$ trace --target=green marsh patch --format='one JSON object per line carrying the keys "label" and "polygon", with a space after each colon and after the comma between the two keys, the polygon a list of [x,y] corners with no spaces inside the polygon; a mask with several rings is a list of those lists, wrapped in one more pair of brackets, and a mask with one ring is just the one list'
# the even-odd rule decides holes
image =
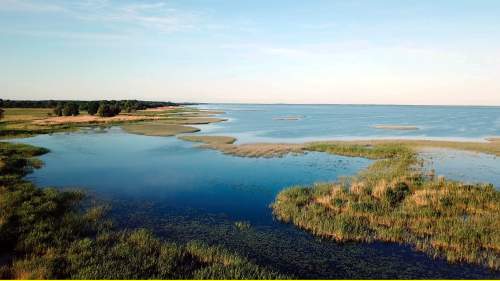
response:
{"label": "green marsh patch", "polygon": [[327,183],[304,187],[291,187],[280,192],[272,205],[273,212],[277,218],[285,222],[290,222],[319,236],[330,238],[340,242],[349,241],[371,242],[376,240],[389,242],[406,243],[434,257],[444,257],[451,262],[464,262],[484,265],[497,271],[500,267],[500,193],[491,185],[472,185],[425,176],[422,172],[422,163],[412,148],[400,143],[387,143],[371,145],[315,143],[308,149],[342,155],[379,159],[359,174],[336,183]]}

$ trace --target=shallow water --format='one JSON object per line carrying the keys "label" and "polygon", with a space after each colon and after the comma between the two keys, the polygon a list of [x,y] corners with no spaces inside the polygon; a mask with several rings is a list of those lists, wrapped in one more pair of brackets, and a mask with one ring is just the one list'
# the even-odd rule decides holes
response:
{"label": "shallow water", "polygon": [[[373,105],[263,105],[241,104],[210,104],[198,106],[205,109],[219,109],[225,111],[222,117],[229,118],[229,122],[209,125],[204,132],[208,134],[228,135],[237,137],[240,142],[255,142],[259,141],[274,142],[280,141],[291,142],[299,142],[322,139],[401,138],[409,138],[477,140],[500,135],[500,107],[461,107],[439,106],[395,106]],[[376,129],[375,125],[403,125],[416,126],[419,130],[400,130]],[[299,120],[276,120],[281,117],[298,117]]]}
{"label": "shallow water", "polygon": [[436,176],[443,176],[450,179],[461,181],[468,183],[478,183],[493,184],[498,190],[500,187],[500,157],[482,153],[439,148],[427,148],[420,153],[425,160],[429,169],[434,169]]}
{"label": "shallow water", "polygon": [[[286,273],[308,278],[499,278],[499,274],[477,266],[456,264],[452,265],[442,260],[434,260],[421,253],[413,251],[410,247],[383,243],[349,243],[341,244],[317,238],[292,226],[274,221],[269,206],[278,192],[286,186],[336,180],[341,176],[351,175],[370,164],[367,159],[336,156],[318,153],[269,159],[243,158],[224,155],[216,151],[199,149],[192,143],[181,141],[173,137],[152,137],[127,134],[117,127],[109,130],[90,129],[80,132],[37,136],[19,141],[51,149],[51,153],[41,157],[47,166],[28,176],[40,186],[72,187],[83,188],[96,198],[110,203],[113,207],[111,213],[119,226],[128,228],[145,227],[152,229],[164,239],[177,241],[202,240],[210,244],[219,244],[245,255],[260,264],[272,267]],[[246,141],[263,138],[272,138],[275,142],[284,139],[296,141],[318,135],[319,127],[304,131],[303,127],[274,125],[274,122],[298,122],[279,120],[262,122],[260,129],[268,133],[261,134],[251,130],[260,117],[253,114],[261,111],[234,110],[236,115],[227,114],[233,121],[214,125],[202,126],[204,133],[243,132],[245,127],[249,128]],[[238,230],[233,223],[237,221],[248,221],[251,225],[250,230]],[[292,116],[292,112],[274,112],[273,116]],[[246,121],[245,116],[258,119]],[[305,111],[302,116],[310,116]],[[400,132],[408,135],[413,132]]]}

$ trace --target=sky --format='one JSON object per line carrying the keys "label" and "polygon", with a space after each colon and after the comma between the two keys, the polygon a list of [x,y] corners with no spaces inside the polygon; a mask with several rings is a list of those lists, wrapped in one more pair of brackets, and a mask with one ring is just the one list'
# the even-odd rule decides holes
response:
{"label": "sky", "polygon": [[500,105],[500,0],[366,0],[296,1],[182,0],[176,1],[146,0],[91,0],[81,1],[59,0],[0,0],[0,99],[135,99],[185,102],[385,104]]}

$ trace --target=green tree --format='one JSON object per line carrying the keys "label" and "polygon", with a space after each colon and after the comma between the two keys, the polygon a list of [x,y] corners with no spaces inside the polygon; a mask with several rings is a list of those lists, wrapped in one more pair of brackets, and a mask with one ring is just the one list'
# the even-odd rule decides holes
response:
{"label": "green tree", "polygon": [[62,102],[58,102],[55,108],[54,109],[54,114],[57,116],[62,116],[63,114],[63,110],[64,104]]}
{"label": "green tree", "polygon": [[121,108],[118,103],[114,103],[110,104],[106,102],[101,102],[98,109],[98,115],[102,117],[112,117],[117,115],[121,112]]}
{"label": "green tree", "polygon": [[87,110],[89,115],[95,115],[98,111],[99,107],[99,103],[95,101],[92,101],[88,103],[88,107]]}
{"label": "green tree", "polygon": [[0,108],[0,119],[3,119],[4,115],[4,110]]}
{"label": "green tree", "polygon": [[123,106],[123,110],[128,113],[133,112],[137,110],[137,102],[132,100],[126,100]]}
{"label": "green tree", "polygon": [[108,104],[106,103],[101,103],[99,106],[97,113],[100,117],[110,117],[110,109]]}
{"label": "green tree", "polygon": [[72,102],[68,103],[67,102],[63,108],[62,113],[65,116],[75,116],[79,115],[79,108],[77,104]]}

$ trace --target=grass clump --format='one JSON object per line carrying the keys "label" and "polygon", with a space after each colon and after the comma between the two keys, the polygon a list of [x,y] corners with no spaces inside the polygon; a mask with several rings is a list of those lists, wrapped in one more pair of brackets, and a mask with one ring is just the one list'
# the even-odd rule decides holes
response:
{"label": "grass clump", "polygon": [[343,179],[342,182],[317,184],[310,187],[291,187],[280,192],[272,205],[274,216],[285,222],[290,222],[317,235],[334,239],[338,241],[355,241],[370,242],[376,240],[410,244],[434,257],[444,257],[451,262],[463,262],[480,264],[496,270],[500,269],[500,193],[491,185],[470,185],[443,179],[436,179],[424,176],[421,170],[422,165],[415,152],[410,147],[400,143],[361,144],[327,144],[315,143],[307,149],[349,156],[364,157],[378,160],[355,176]]}
{"label": "grass clump", "polygon": [[251,226],[250,222],[246,221],[236,221],[234,224],[237,229],[241,231],[249,230],[251,227]]}
{"label": "grass clump", "polygon": [[82,204],[85,195],[78,191],[61,191],[51,188],[42,189],[23,179],[25,175],[42,164],[35,157],[47,152],[45,149],[22,144],[0,143],[0,279],[184,279],[273,279],[285,277],[275,272],[257,265],[245,258],[236,255],[218,247],[209,246],[196,242],[184,244],[168,243],[155,238],[149,231],[143,229],[124,231],[115,230],[109,220],[104,217],[105,208],[101,207],[84,208]]}

